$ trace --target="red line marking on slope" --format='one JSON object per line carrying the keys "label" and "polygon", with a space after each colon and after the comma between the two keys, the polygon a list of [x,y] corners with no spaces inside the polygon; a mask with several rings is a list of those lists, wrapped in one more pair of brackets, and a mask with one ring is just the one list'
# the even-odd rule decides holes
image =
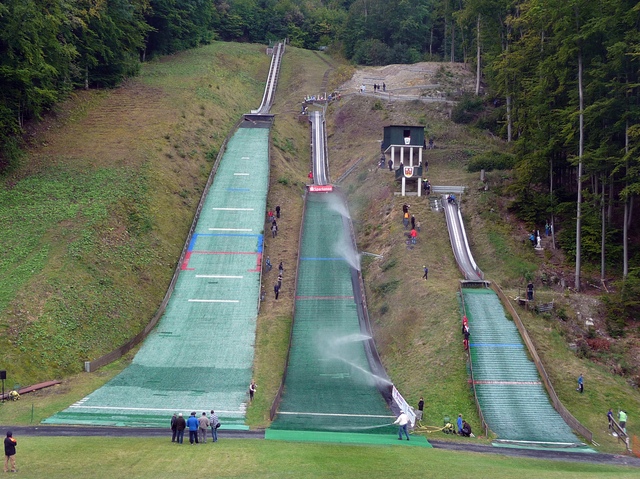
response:
{"label": "red line marking on slope", "polygon": [[306,297],[296,296],[295,299],[354,299],[354,297],[352,296],[343,296],[323,297]]}
{"label": "red line marking on slope", "polygon": [[185,254],[185,258],[181,266],[181,270],[195,270],[195,268],[188,268],[188,264],[192,254],[230,254],[253,255],[258,255],[258,270],[247,270],[250,271],[260,271],[261,257],[262,253],[252,252],[231,252],[209,251],[190,251]]}
{"label": "red line marking on slope", "polygon": [[257,262],[256,269],[252,269],[246,270],[249,272],[260,272],[261,270],[261,263],[262,253],[257,253]]}
{"label": "red line marking on slope", "polygon": [[[539,385],[543,384],[539,381],[473,381],[474,384],[488,384],[509,385]],[[467,382],[471,383],[471,379]]]}

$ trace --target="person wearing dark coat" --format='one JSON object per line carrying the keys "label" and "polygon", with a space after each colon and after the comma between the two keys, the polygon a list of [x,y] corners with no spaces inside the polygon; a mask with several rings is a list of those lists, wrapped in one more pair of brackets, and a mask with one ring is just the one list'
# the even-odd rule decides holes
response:
{"label": "person wearing dark coat", "polygon": [[180,412],[176,421],[176,433],[177,431],[176,441],[177,443],[182,444],[183,442],[184,432],[186,428],[186,422],[183,416]]}
{"label": "person wearing dark coat", "polygon": [[170,425],[172,432],[172,442],[176,442],[177,430],[177,420],[178,418],[176,414],[174,413],[173,417],[171,419],[171,427]]}
{"label": "person wearing dark coat", "polygon": [[12,436],[12,432],[8,431],[4,442],[5,454],[5,460],[4,473],[9,472],[8,470],[9,462],[11,466],[11,472],[17,472],[15,460],[16,448],[17,442]]}
{"label": "person wearing dark coat", "polygon": [[391,159],[388,160],[388,165],[389,171],[393,171],[393,163]]}
{"label": "person wearing dark coat", "polygon": [[276,218],[280,218],[281,207],[278,204],[276,207]]}
{"label": "person wearing dark coat", "polygon": [[276,284],[275,282],[274,287],[275,300],[278,300],[279,293],[280,289],[280,287],[277,282]]}

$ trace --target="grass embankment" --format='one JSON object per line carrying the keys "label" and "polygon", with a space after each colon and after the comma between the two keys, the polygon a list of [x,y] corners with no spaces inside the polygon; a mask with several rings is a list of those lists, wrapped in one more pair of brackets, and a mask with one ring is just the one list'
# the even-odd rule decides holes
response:
{"label": "grass embankment", "polygon": [[62,377],[82,370],[84,360],[96,358],[130,339],[146,324],[156,311],[173,273],[199,198],[221,142],[240,115],[259,104],[269,63],[262,46],[219,43],[167,57],[144,65],[140,76],[111,91],[78,92],[37,128],[22,168],[1,182],[0,195],[0,242],[3,246],[0,292],[0,341],[9,387]]}
{"label": "grass embankment", "polygon": [[621,467],[524,459],[403,446],[370,446],[334,445],[252,440],[220,440],[215,445],[209,441],[206,445],[191,446],[187,443],[180,446],[171,443],[169,439],[111,438],[18,438],[17,463],[20,477],[39,478],[77,477],[90,478],[119,477],[151,478],[167,478],[187,474],[192,477],[240,477],[351,478],[355,477],[388,478],[401,471],[407,476],[440,478],[459,477],[489,478],[498,477],[546,478],[597,477],[637,477],[637,469]]}
{"label": "grass embankment", "polygon": [[[298,122],[301,99],[312,92],[318,92],[328,65],[310,51],[287,47],[281,66],[279,84],[271,112],[277,115],[271,134],[272,144],[270,155],[270,184],[266,207],[275,210],[277,205],[281,205],[281,217],[278,221],[278,235],[274,239],[268,233],[265,237],[265,255],[269,255],[273,268],[270,273],[263,272],[263,286],[266,291],[266,301],[262,303],[257,322],[256,343],[256,354],[254,364],[254,375],[260,390],[247,411],[247,423],[252,426],[265,427],[269,424],[269,410],[281,382],[287,351],[293,311],[299,234],[302,219],[303,197],[310,167],[310,127],[308,122]],[[277,279],[280,260],[284,267],[282,287],[278,301],[274,299],[273,287]]]}

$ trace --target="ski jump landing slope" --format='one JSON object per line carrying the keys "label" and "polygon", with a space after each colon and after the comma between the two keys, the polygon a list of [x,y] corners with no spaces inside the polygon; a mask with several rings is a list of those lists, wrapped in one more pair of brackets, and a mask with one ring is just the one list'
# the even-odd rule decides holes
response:
{"label": "ski jump landing slope", "polygon": [[[502,303],[494,291],[484,288],[463,288],[462,293],[470,330],[470,351],[476,395],[486,422],[491,430],[496,433],[500,441],[530,447],[575,447],[590,451],[576,436],[551,404],[534,363],[528,358],[526,349],[516,325],[506,318]],[[460,212],[456,204],[448,203],[444,194],[442,198],[452,247],[460,270],[467,280],[481,282],[484,276],[472,257]]]}
{"label": "ski jump landing slope", "polygon": [[218,168],[179,274],[179,278],[164,315],[157,326],[146,340],[130,366],[104,386],[63,411],[44,421],[48,423],[166,427],[173,412],[181,412],[187,416],[194,410],[198,416],[215,408],[225,428],[244,428],[244,416],[254,354],[255,328],[259,294],[264,221],[269,171],[268,158],[269,128],[239,128],[230,141]]}
{"label": "ski jump landing slope", "polygon": [[289,361],[284,392],[272,430],[322,431],[335,432],[390,432],[396,429],[384,428],[396,419],[376,386],[376,379],[371,373],[363,344],[368,338],[362,334],[352,284],[351,266],[344,256],[345,251],[355,252],[343,224],[343,218],[334,205],[347,206],[336,193],[309,193],[306,202],[299,266],[294,320]]}

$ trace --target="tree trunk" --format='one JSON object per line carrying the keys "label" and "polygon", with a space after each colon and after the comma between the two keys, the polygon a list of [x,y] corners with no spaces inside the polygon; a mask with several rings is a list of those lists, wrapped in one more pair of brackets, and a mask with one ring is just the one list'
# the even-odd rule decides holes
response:
{"label": "tree trunk", "polygon": [[481,17],[478,13],[477,24],[477,69],[476,73],[477,77],[476,82],[476,90],[474,94],[479,95],[480,86],[481,72],[481,58],[480,35],[480,21]]}
{"label": "tree trunk", "polygon": [[613,212],[613,207],[614,185],[614,179],[613,175],[610,177],[609,186],[608,210],[607,213],[607,222],[609,226],[611,223]]}
{"label": "tree trunk", "polygon": [[88,66],[86,66],[85,69],[85,77],[84,86],[85,90],[88,90],[89,88],[89,81],[88,70]]}
{"label": "tree trunk", "polygon": [[447,45],[446,43],[447,39],[447,20],[446,15],[445,13],[444,24],[443,44],[443,61],[446,61]]}
{"label": "tree trunk", "polygon": [[[623,279],[626,279],[628,275],[628,244],[629,212],[629,196],[627,195],[624,202],[623,232]],[[627,119],[625,126],[625,155],[629,154],[629,136],[628,132],[629,128],[629,122]],[[628,188],[629,166],[629,160],[627,156],[625,174],[625,188]]]}
{"label": "tree trunk", "polygon": [[512,142],[512,131],[511,110],[511,96],[507,95],[506,101],[507,115],[507,126],[508,142]]}
{"label": "tree trunk", "polygon": [[452,22],[451,29],[452,31],[451,36],[452,40],[451,45],[451,49],[450,62],[453,63],[455,62],[455,22]]}
{"label": "tree trunk", "polygon": [[556,248],[555,241],[554,213],[554,207],[555,209],[553,194],[553,187],[554,183],[553,172],[553,157],[551,157],[550,164],[550,189],[551,211],[552,209],[551,218],[551,225],[552,247],[555,251]]}
{"label": "tree trunk", "polygon": [[601,281],[605,281],[605,256],[606,232],[605,197],[605,188],[606,184],[605,179],[603,174],[601,184],[602,188],[601,203]]}
{"label": "tree trunk", "polygon": [[432,26],[430,36],[429,50],[430,58],[430,62],[432,59],[432,54],[433,36],[433,24]]}
{"label": "tree trunk", "polygon": [[584,100],[583,95],[583,68],[581,51],[579,48],[578,53],[578,77],[579,99],[579,159],[577,185],[578,189],[577,208],[576,231],[576,252],[575,285],[576,291],[580,292],[581,264],[581,213],[582,191],[583,158],[584,138],[584,115],[583,104]]}

